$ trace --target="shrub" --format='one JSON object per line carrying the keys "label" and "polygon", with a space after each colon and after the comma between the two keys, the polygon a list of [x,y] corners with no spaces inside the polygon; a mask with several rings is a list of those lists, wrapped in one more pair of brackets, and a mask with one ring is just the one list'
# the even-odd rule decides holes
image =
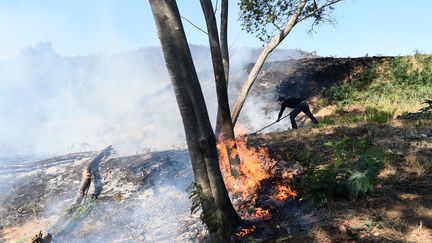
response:
{"label": "shrub", "polygon": [[357,168],[347,179],[347,188],[351,196],[355,198],[365,195],[373,190],[376,180],[377,176],[381,170],[384,166],[384,155],[382,151],[376,149],[372,149],[362,154],[356,163]]}
{"label": "shrub", "polygon": [[346,103],[350,100],[350,95],[352,91],[351,89],[353,89],[348,85],[350,84],[341,84],[337,85],[334,85],[330,87],[329,94],[329,99],[341,102]]}
{"label": "shrub", "polygon": [[329,166],[331,167],[321,170],[311,171],[304,181],[300,185],[300,190],[310,202],[305,206],[308,208],[315,207],[323,204],[329,199],[339,198],[346,196],[346,190],[343,178],[339,175],[339,171],[333,166]]}
{"label": "shrub", "polygon": [[359,72],[355,73],[352,78],[353,80],[353,84],[351,85],[355,86],[356,90],[360,90],[365,88],[371,83],[378,77],[377,64],[373,63],[371,66],[364,69]]}
{"label": "shrub", "polygon": [[379,149],[373,146],[370,140],[364,139],[357,141],[355,149],[352,149],[354,141],[351,137],[346,137],[337,143],[328,142],[324,145],[334,148],[334,160],[329,166],[322,168],[322,166],[312,166],[308,169],[306,178],[300,183],[299,190],[307,200],[306,208],[310,208],[321,205],[328,201],[343,198],[356,198],[364,196],[372,191],[376,183],[377,176],[384,166],[384,153]]}

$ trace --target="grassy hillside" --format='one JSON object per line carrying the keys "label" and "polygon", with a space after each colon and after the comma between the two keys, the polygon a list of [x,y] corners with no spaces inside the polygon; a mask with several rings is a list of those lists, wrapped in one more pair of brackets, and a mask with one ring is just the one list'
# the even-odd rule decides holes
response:
{"label": "grassy hillside", "polygon": [[367,67],[363,67],[357,68],[346,78],[342,82],[331,85],[326,96],[319,99],[318,103],[322,106],[333,104],[335,112],[340,114],[335,114],[324,119],[324,124],[345,123],[363,121],[374,121],[383,123],[392,118],[411,112],[417,111],[424,106],[423,101],[432,98],[432,56],[417,54],[412,56],[388,58],[381,62],[374,61]]}

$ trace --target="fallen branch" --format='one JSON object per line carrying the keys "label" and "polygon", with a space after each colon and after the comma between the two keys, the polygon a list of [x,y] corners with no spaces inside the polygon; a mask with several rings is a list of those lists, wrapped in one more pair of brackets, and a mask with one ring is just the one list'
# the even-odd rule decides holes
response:
{"label": "fallen branch", "polygon": [[53,242],[52,239],[52,235],[50,234],[49,233],[44,235],[41,230],[39,233],[34,235],[31,239],[31,243],[49,243]]}
{"label": "fallen branch", "polygon": [[[104,159],[110,155],[113,149],[111,145],[110,145],[99,153],[97,156],[87,163],[83,170],[81,183],[79,188],[77,197],[73,205],[67,210],[66,214],[59,218],[55,224],[48,229],[48,232],[51,232],[53,237],[60,235],[64,232],[68,232],[79,224],[86,215],[90,212],[94,205],[94,202],[98,197],[102,191],[102,182],[101,177],[99,171],[99,165],[100,161]],[[94,191],[92,195],[90,200],[83,200],[87,195],[91,182],[92,177],[94,184]]]}
{"label": "fallen branch", "polygon": [[96,200],[102,191],[102,182],[101,177],[99,171],[99,164],[101,160],[109,156],[112,150],[112,146],[110,145],[101,152],[92,160],[88,163],[84,169],[82,174],[82,178],[77,198],[73,206],[77,206],[81,204],[83,198],[86,196],[90,186],[92,177],[93,175],[94,187],[94,191],[91,198]]}

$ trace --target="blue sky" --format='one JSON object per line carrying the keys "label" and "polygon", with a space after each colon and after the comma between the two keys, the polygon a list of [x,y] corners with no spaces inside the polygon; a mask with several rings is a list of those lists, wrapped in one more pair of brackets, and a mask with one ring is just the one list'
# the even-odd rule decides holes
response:
{"label": "blue sky", "polygon": [[[21,50],[41,42],[51,42],[55,50],[62,55],[72,56],[106,52],[118,52],[132,50],[142,47],[159,45],[148,0],[96,0],[92,1],[84,0],[65,1],[55,0],[0,0],[0,55],[0,60],[12,58],[19,54]],[[432,53],[430,42],[432,38],[432,16],[429,12],[432,8],[432,0],[346,0],[336,6],[335,16],[337,20],[336,26],[322,26],[312,35],[306,33],[307,24],[299,25],[282,44],[282,48],[297,48],[309,51],[317,51],[318,54],[326,56],[362,56],[366,54],[397,55],[411,54],[415,50],[427,53]],[[261,43],[255,37],[240,31],[237,1],[230,1],[230,15],[229,38],[230,44],[235,47],[260,47]],[[178,0],[178,4],[182,16],[205,29],[202,13],[198,0]],[[207,45],[207,37],[201,32],[185,22],[184,26],[190,43]]]}

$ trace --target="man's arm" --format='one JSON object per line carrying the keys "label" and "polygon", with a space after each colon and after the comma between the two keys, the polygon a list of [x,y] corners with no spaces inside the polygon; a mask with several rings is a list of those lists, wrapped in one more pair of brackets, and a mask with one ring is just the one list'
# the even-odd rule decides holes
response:
{"label": "man's arm", "polygon": [[280,111],[278,115],[277,121],[275,122],[279,122],[280,118],[281,118],[284,111],[286,107],[284,103],[282,103]]}

